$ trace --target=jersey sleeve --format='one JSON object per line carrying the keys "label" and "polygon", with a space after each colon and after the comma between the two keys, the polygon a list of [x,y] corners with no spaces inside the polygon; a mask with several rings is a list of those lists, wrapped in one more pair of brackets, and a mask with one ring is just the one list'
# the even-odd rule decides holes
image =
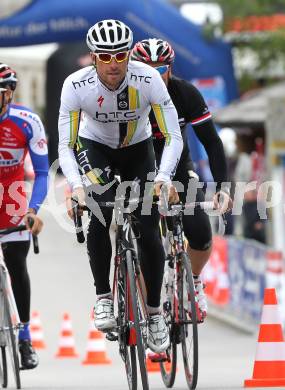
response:
{"label": "jersey sleeve", "polygon": [[183,100],[185,104],[185,121],[191,124],[197,137],[204,147],[208,156],[210,168],[214,179],[217,184],[217,191],[221,188],[222,183],[227,181],[227,168],[226,159],[222,143],[218,135],[207,105],[202,95],[196,87],[190,83],[183,81]]}
{"label": "jersey sleeve", "polygon": [[30,121],[31,129],[30,136],[28,142],[28,148],[30,155],[33,167],[35,174],[35,179],[32,192],[31,198],[29,204],[29,208],[33,208],[37,212],[44,200],[47,194],[48,188],[48,172],[49,166],[48,157],[48,153],[46,137],[44,127],[38,115],[33,113],[32,118]]}
{"label": "jersey sleeve", "polygon": [[165,144],[162,155],[161,161],[155,181],[161,181],[165,182],[171,180],[175,173],[181,154],[183,147],[183,142],[179,125],[177,112],[167,90],[166,86],[158,72],[155,73],[152,79],[152,94],[150,98],[152,108],[156,118],[157,123],[161,132],[165,138]]}
{"label": "jersey sleeve", "polygon": [[185,116],[186,122],[191,124],[193,127],[201,124],[210,120],[212,116],[204,99],[202,95],[196,87],[188,82],[184,82],[183,93],[184,97],[183,98],[185,106]]}
{"label": "jersey sleeve", "polygon": [[61,96],[61,102],[59,114],[58,128],[59,130],[59,142],[58,149],[60,166],[68,182],[72,188],[81,187],[82,183],[74,153],[74,148],[76,143],[80,120],[80,106],[78,102],[78,99],[72,86],[69,82],[69,79],[66,79],[63,85]]}

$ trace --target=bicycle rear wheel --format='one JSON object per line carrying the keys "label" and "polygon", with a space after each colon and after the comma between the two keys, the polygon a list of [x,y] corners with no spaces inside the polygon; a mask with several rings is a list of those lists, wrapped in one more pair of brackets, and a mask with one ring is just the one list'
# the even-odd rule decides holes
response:
{"label": "bicycle rear wheel", "polygon": [[14,375],[16,387],[19,389],[21,388],[20,373],[18,353],[18,350],[16,342],[16,337],[17,333],[11,319],[11,313],[8,299],[6,295],[7,294],[3,294],[4,306],[4,320],[6,329],[6,333],[7,345],[11,360],[12,367]]}
{"label": "bicycle rear wheel", "polygon": [[1,345],[0,362],[0,380],[2,388],[6,388],[8,384],[8,379],[7,364],[6,351],[5,346]]}
{"label": "bicycle rear wheel", "polygon": [[143,390],[149,390],[148,378],[146,366],[145,343],[144,341],[146,336],[146,320],[143,314],[143,309],[141,306],[139,295],[136,286],[136,278],[134,270],[133,255],[131,251],[127,249],[126,254],[127,271],[128,273],[131,302],[134,319],[134,326],[136,333],[136,344],[141,376]]}
{"label": "bicycle rear wheel", "polygon": [[129,305],[127,293],[127,283],[126,266],[123,261],[118,269],[117,290],[118,312],[118,328],[119,346],[120,354],[124,362],[127,378],[129,390],[137,390],[137,374],[136,351],[134,345],[129,345],[129,335],[130,331],[129,327],[128,310]]}
{"label": "bicycle rear wheel", "polygon": [[198,339],[197,316],[197,308],[195,296],[195,292],[191,266],[190,260],[188,256],[184,251],[180,255],[180,266],[178,278],[179,313],[179,318],[181,322],[181,339],[183,360],[186,379],[188,388],[191,389],[195,389],[197,385],[198,375]]}

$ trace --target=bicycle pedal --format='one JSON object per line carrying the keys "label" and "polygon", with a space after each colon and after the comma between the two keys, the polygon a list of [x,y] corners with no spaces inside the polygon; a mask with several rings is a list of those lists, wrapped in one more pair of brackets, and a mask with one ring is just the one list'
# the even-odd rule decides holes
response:
{"label": "bicycle pedal", "polygon": [[118,335],[112,332],[107,332],[106,335],[106,339],[109,341],[117,341],[118,339]]}
{"label": "bicycle pedal", "polygon": [[148,354],[148,358],[154,363],[165,362],[169,360],[166,353],[155,353],[153,354]]}

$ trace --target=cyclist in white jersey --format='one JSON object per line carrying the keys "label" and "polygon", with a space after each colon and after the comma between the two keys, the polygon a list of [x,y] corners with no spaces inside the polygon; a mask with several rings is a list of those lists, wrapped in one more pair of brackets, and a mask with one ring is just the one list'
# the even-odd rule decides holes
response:
{"label": "cyclist in white jersey", "polygon": [[[156,115],[158,124],[166,140],[160,166],[154,180],[155,193],[159,196],[162,185],[167,184],[170,202],[176,202],[178,198],[177,192],[171,183],[180,157],[183,145],[177,113],[165,86],[158,72],[146,64],[129,61],[129,52],[133,39],[131,30],[122,22],[115,20],[104,20],[95,24],[87,33],[87,43],[91,51],[93,65],[82,69],[72,74],[65,80],[62,91],[59,121],[59,157],[61,167],[72,189],[72,196],[76,196],[82,205],[93,200],[109,201],[114,199],[116,189],[113,184],[114,173],[117,169],[123,182],[130,182],[133,191],[142,196],[144,192],[145,182],[155,176],[149,174],[155,172],[155,159],[151,137],[152,133],[148,117],[151,107]],[[169,337],[166,325],[160,311],[160,295],[164,266],[164,253],[159,237],[159,213],[153,206],[150,215],[143,215],[139,208],[134,212],[140,224],[141,264],[147,290],[147,303],[150,316],[149,327],[149,347],[156,352],[163,352],[169,346]],[[87,235],[87,246],[90,263],[95,282],[97,297],[95,308],[95,326],[101,330],[111,329],[116,325],[114,316],[112,295],[109,283],[110,262],[112,251],[109,232],[112,216],[111,210],[101,209],[102,218],[93,212]]]}

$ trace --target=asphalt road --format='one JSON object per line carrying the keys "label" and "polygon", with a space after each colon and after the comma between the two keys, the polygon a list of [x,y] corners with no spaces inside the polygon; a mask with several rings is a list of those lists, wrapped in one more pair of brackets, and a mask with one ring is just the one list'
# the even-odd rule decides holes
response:
{"label": "asphalt road", "polygon": [[[22,386],[26,389],[49,389],[104,390],[127,389],[124,367],[119,357],[117,343],[107,342],[107,355],[112,361],[112,365],[100,366],[85,366],[81,364],[86,354],[86,349],[89,330],[90,312],[95,300],[95,293],[85,246],[77,243],[72,228],[72,224],[65,219],[65,229],[59,221],[59,217],[55,219],[51,212],[59,214],[59,210],[49,200],[48,204],[40,211],[46,225],[40,237],[40,255],[34,255],[31,250],[29,258],[29,266],[32,283],[32,309],[39,311],[43,328],[46,349],[39,351],[40,363],[38,369],[22,372]],[[249,335],[241,332],[213,319],[208,318],[205,324],[199,326],[200,363],[198,389],[242,389],[244,378],[251,378],[255,352],[257,335]],[[67,359],[60,359],[55,357],[58,347],[62,318],[64,311],[70,315],[72,323],[76,350],[79,354],[79,358]],[[175,389],[186,389],[183,367],[180,356]],[[159,373],[149,374],[151,389],[165,389]],[[60,182],[56,191],[58,202],[63,200]],[[70,232],[65,231],[68,225]]]}

